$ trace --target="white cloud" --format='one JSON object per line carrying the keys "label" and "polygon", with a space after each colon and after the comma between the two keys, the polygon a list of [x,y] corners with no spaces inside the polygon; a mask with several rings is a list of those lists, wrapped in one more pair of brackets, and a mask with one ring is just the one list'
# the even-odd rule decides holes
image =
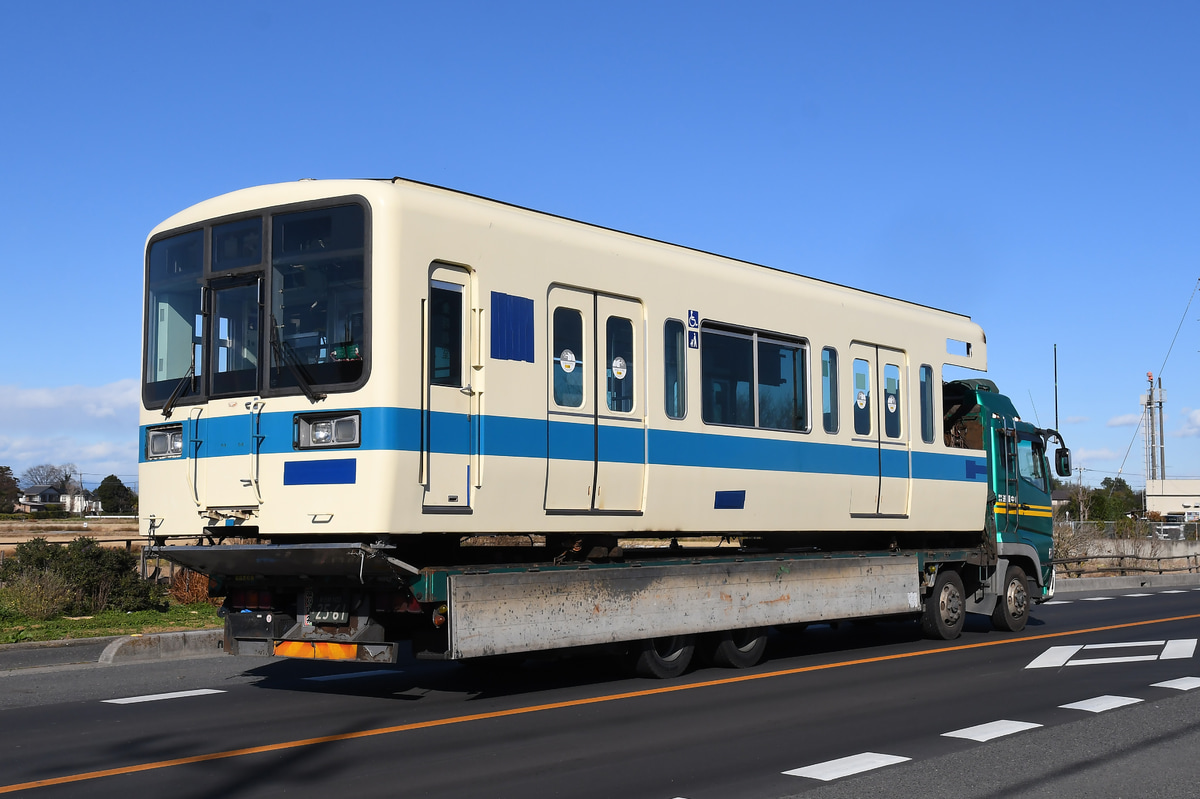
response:
{"label": "white cloud", "polygon": [[1114,417],[1105,422],[1107,427],[1130,427],[1140,425],[1142,418],[1142,414],[1127,414]]}
{"label": "white cloud", "polygon": [[137,379],[127,379],[99,386],[74,385],[50,388],[0,385],[0,465],[10,466],[17,477],[26,469],[34,465],[74,463],[85,475],[85,484],[91,486],[110,474],[119,474],[127,484],[137,477],[139,386]]}
{"label": "white cloud", "polygon": [[1084,416],[1070,416],[1065,419],[1065,424],[1081,424],[1089,422],[1091,418]]}
{"label": "white cloud", "polygon": [[1107,448],[1097,449],[1081,449],[1072,449],[1072,459],[1078,463],[1100,461],[1110,461],[1119,458],[1118,454]]}
{"label": "white cloud", "polygon": [[1172,434],[1177,437],[1194,437],[1200,435],[1200,410],[1190,410],[1184,418],[1182,427],[1177,431]]}

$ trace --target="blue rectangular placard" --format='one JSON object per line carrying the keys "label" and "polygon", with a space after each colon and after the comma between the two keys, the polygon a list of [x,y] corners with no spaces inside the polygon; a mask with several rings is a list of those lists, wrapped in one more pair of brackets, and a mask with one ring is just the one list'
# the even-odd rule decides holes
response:
{"label": "blue rectangular placard", "polygon": [[714,509],[744,509],[746,494],[746,490],[738,490],[734,491],[719,491],[715,492],[715,500]]}
{"label": "blue rectangular placard", "polygon": [[494,291],[491,294],[491,358],[497,359],[534,362],[534,300]]}
{"label": "blue rectangular placard", "polygon": [[308,461],[288,461],[284,463],[284,485],[315,485],[354,484],[356,480],[356,459],[347,459]]}

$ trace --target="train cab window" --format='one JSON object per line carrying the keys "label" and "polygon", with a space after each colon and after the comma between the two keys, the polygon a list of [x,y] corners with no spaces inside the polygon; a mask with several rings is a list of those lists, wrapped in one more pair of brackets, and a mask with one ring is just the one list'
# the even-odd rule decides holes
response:
{"label": "train cab window", "polygon": [[555,309],[553,315],[553,331],[552,336],[554,359],[553,397],[556,404],[563,407],[581,407],[583,402],[585,354],[583,348],[583,321],[580,312],[571,308],[561,307]]}
{"label": "train cab window", "polygon": [[678,320],[667,320],[664,326],[664,355],[665,411],[668,419],[683,419],[686,414],[686,347],[685,330],[682,322]]}
{"label": "train cab window", "polygon": [[263,246],[263,221],[261,217],[214,226],[212,232],[212,273],[219,273],[242,268],[259,266],[262,262]]}
{"label": "train cab window", "polygon": [[626,413],[632,412],[634,404],[634,363],[633,326],[630,320],[618,317],[608,317],[606,324],[606,397],[609,410]]}
{"label": "train cab window", "polygon": [[463,286],[433,280],[430,287],[429,342],[429,380],[431,385],[462,387],[463,324]]}
{"label": "train cab window", "polygon": [[822,350],[821,372],[822,388],[822,404],[823,426],[825,432],[835,433],[839,430],[837,384],[838,376],[837,354],[836,350],[827,347]]}
{"label": "train cab window", "polygon": [[922,440],[926,443],[933,443],[935,435],[934,422],[933,371],[930,365],[922,365],[919,370],[920,419]]}
{"label": "train cab window", "polygon": [[258,370],[258,356],[260,344],[258,286],[257,282],[213,290],[212,356],[212,391],[214,395],[251,394],[256,393]]}
{"label": "train cab window", "polygon": [[871,387],[871,371],[869,362],[863,359],[853,359],[853,384],[854,388],[853,403],[854,434],[865,436],[871,435],[872,430]]}
{"label": "train cab window", "polygon": [[201,344],[204,319],[201,306],[204,266],[204,230],[198,230],[155,241],[150,248],[148,258],[147,291],[147,315],[144,374],[144,397],[147,403],[163,403],[179,388],[181,401],[198,392],[201,380],[192,378],[181,388],[180,383],[186,376],[198,378],[205,372]]}
{"label": "train cab window", "polygon": [[755,410],[753,400],[754,378],[753,336],[723,330],[705,329],[701,333],[702,355],[701,359],[702,401],[702,418],[705,423],[753,427],[755,423]]}
{"label": "train cab window", "polygon": [[769,429],[802,431],[808,429],[805,380],[806,370],[806,350],[800,345],[759,339],[757,345],[758,426]]}
{"label": "train cab window", "polygon": [[884,431],[886,436],[890,438],[900,438],[902,433],[901,426],[901,415],[900,372],[899,367],[893,364],[884,364]]}

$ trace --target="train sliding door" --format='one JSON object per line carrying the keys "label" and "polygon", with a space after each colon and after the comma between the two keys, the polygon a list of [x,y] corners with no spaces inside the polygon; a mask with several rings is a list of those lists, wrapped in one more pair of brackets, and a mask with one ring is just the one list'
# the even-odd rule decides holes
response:
{"label": "train sliding door", "polygon": [[548,459],[545,509],[563,512],[640,512],[645,478],[645,432],[643,312],[640,302],[582,290],[553,286],[548,301],[549,324]]}
{"label": "train sliding door", "polygon": [[851,515],[907,516],[911,474],[908,428],[905,411],[907,399],[905,352],[862,344],[851,344],[852,409],[853,441],[863,449],[872,451],[852,477]]}

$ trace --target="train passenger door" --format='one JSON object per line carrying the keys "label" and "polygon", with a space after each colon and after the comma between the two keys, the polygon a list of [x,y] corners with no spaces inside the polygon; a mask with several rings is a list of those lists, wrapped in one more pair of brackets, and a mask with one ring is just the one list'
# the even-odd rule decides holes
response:
{"label": "train passenger door", "polygon": [[422,421],[422,481],[425,488],[423,506],[426,511],[468,511],[471,507],[470,465],[476,444],[472,410],[473,390],[470,384],[471,300],[471,280],[467,269],[436,263],[431,270],[425,314],[425,410]]}
{"label": "train passenger door", "polygon": [[641,511],[645,477],[644,327],[641,303],[593,292],[555,286],[550,290],[548,306],[549,341],[548,422],[548,464],[545,506],[547,510],[583,512],[601,511],[632,512]]}
{"label": "train passenger door", "polygon": [[853,441],[874,451],[852,478],[851,515],[907,516],[911,471],[909,452],[909,436],[906,420],[906,358],[903,352],[882,347],[858,344],[851,344],[851,359]]}

